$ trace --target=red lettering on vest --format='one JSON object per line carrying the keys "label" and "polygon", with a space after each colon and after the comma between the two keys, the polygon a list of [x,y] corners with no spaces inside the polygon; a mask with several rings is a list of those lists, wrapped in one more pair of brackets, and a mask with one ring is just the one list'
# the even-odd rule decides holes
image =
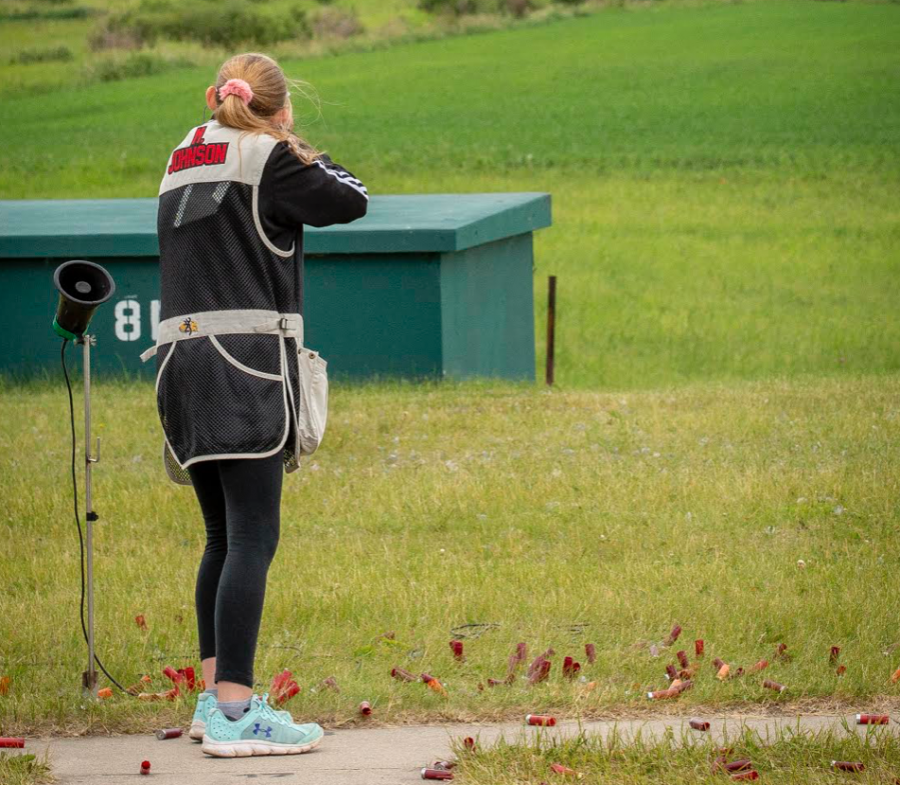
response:
{"label": "red lettering on vest", "polygon": [[206,144],[199,144],[177,149],[173,152],[167,174],[172,174],[182,170],[199,166],[218,165],[225,163],[229,142],[222,142]]}

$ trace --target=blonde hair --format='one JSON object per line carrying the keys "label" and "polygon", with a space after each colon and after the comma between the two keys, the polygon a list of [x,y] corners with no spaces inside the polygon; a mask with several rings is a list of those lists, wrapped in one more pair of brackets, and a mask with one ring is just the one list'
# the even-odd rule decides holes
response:
{"label": "blonde hair", "polygon": [[[286,143],[295,156],[305,164],[310,164],[321,156],[321,152],[289,129],[277,127],[272,121],[272,117],[290,102],[289,83],[280,67],[272,57],[258,53],[246,53],[229,58],[221,67],[216,80],[216,108],[212,116],[221,124],[250,133],[264,133]],[[248,83],[253,92],[253,99],[246,105],[238,95],[230,93],[223,100],[219,96],[219,90],[229,79],[241,79]],[[303,83],[289,82],[307,96]]]}

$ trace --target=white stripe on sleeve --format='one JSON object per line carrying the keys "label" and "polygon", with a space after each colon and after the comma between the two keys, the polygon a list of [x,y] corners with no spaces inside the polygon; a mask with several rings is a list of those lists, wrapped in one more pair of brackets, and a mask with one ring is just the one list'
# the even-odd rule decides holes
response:
{"label": "white stripe on sleeve", "polygon": [[318,159],[314,162],[321,167],[326,172],[342,183],[352,188],[363,195],[368,199],[367,189],[358,181],[348,175],[345,177],[340,176],[340,173],[329,169]]}

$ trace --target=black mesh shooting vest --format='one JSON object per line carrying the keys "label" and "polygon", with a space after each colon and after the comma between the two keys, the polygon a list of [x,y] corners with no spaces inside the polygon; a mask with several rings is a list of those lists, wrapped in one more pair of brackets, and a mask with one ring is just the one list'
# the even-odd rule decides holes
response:
{"label": "black mesh shooting vest", "polygon": [[[172,155],[160,187],[158,221],[161,290],[160,339],[156,356],[158,409],[166,439],[166,465],[172,480],[190,482],[185,468],[200,459],[262,457],[283,451],[288,472],[297,467],[299,453],[296,436],[298,373],[297,351],[302,346],[302,227],[297,226],[291,246],[279,247],[267,236],[259,209],[262,173],[278,142],[272,136],[242,133],[213,121],[192,130]],[[292,313],[301,331],[257,334],[248,329]],[[221,330],[221,322],[234,324],[247,326],[248,332]],[[165,342],[165,328],[179,340]]]}

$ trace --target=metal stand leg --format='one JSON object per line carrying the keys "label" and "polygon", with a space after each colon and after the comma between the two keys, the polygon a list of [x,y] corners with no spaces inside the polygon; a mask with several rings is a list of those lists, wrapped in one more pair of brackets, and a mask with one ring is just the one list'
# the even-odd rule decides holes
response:
{"label": "metal stand leg", "polygon": [[87,629],[88,633],[88,669],[82,674],[82,686],[84,695],[97,700],[97,674],[95,670],[94,639],[93,570],[93,523],[99,518],[92,508],[92,464],[100,461],[100,440],[98,436],[96,457],[91,455],[91,407],[90,402],[91,388],[90,347],[96,343],[94,336],[86,335],[81,340],[83,348],[85,429],[85,467],[86,533],[87,563],[86,587],[88,611]]}

